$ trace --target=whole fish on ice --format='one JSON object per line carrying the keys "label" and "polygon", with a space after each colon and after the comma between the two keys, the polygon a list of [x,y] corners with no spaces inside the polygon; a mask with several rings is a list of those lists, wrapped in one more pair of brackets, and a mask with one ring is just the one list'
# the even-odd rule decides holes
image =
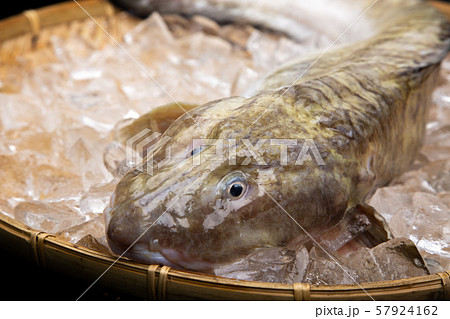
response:
{"label": "whole fish on ice", "polygon": [[[209,272],[240,259],[261,248],[284,247],[307,240],[308,234],[318,239],[345,220],[351,220],[367,196],[405,171],[412,162],[422,143],[430,95],[435,83],[440,62],[449,50],[450,26],[444,17],[423,0],[335,1],[286,1],[190,0],[156,1],[135,1],[134,10],[143,13],[154,11],[205,15],[220,21],[240,21],[262,25],[283,32],[300,41],[311,36],[305,25],[322,32],[332,42],[348,29],[341,43],[325,53],[298,58],[280,67],[250,88],[245,97],[229,97],[194,108],[174,121],[161,137],[170,136],[171,140],[157,147],[142,169],[131,169],[120,181],[105,212],[107,221],[107,238],[112,251],[142,263],[160,263],[180,268]],[[163,166],[148,174],[145,168],[149,161],[163,158],[168,147],[175,159],[166,161]],[[202,145],[192,142],[200,139],[214,141],[238,141],[234,144],[225,143],[223,152],[229,156],[217,157],[217,142]],[[299,156],[311,140],[309,146],[310,160],[298,161]],[[258,156],[248,156],[249,145],[258,150]],[[193,165],[193,159],[199,156],[205,159],[200,165]],[[228,160],[231,153],[235,155],[235,161]],[[280,156],[287,150],[288,158]]]}

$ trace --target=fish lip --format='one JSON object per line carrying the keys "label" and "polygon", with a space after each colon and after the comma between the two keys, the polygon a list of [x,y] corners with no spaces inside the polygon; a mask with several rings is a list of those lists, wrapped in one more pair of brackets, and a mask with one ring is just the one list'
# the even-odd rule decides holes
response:
{"label": "fish lip", "polygon": [[209,262],[200,260],[189,256],[184,253],[171,248],[161,248],[160,252],[162,256],[171,263],[175,264],[182,267],[184,269],[195,271],[199,271],[207,273],[212,271],[215,267],[214,263]]}
{"label": "fish lip", "polygon": [[111,250],[117,254],[128,258],[138,263],[147,264],[165,265],[177,269],[184,269],[175,263],[174,263],[169,260],[162,254],[158,251],[149,249],[149,245],[141,242],[137,242],[129,246],[127,245],[123,245],[113,240],[107,235],[108,244]]}
{"label": "fish lip", "polygon": [[114,228],[110,228],[112,219],[119,213],[123,213],[125,204],[136,199],[130,199],[119,204],[110,202],[105,208],[103,212],[106,226],[106,236],[108,244],[112,251],[119,255],[126,257],[138,263],[146,264],[165,265],[175,269],[197,271],[208,273],[212,273],[216,265],[212,263],[190,256],[184,252],[173,248],[169,248],[155,244],[146,241],[148,237],[140,239],[133,244],[131,238],[123,238],[117,237],[114,233]]}
{"label": "fish lip", "polygon": [[165,265],[175,269],[208,272],[212,271],[214,269],[213,264],[195,259],[187,256],[183,253],[181,253],[174,249],[168,248],[162,248],[161,251],[154,251],[146,249],[146,245],[138,243],[129,249],[124,255],[125,256],[137,262],[148,264]]}
{"label": "fish lip", "polygon": [[179,265],[174,263],[168,260],[164,255],[157,251],[152,251],[145,248],[145,245],[140,244],[136,244],[128,250],[124,255],[134,261],[145,264],[165,265],[177,269],[184,269]]}

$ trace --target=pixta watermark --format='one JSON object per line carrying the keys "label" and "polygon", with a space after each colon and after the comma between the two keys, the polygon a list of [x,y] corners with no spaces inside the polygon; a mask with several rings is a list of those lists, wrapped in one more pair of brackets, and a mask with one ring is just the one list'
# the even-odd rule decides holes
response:
{"label": "pixta watermark", "polygon": [[[230,166],[245,166],[253,164],[264,166],[269,164],[265,155],[269,148],[272,152],[276,149],[278,163],[283,166],[290,165],[304,165],[304,163],[310,161],[315,163],[320,166],[325,165],[323,157],[313,139],[285,139],[281,138],[271,139],[192,139],[190,145],[183,148],[184,152],[172,152],[171,136],[163,136],[158,132],[153,132],[149,129],[145,129],[127,140],[126,145],[126,163],[132,163],[129,165],[134,165],[143,160],[146,165],[139,165],[134,167],[149,174],[153,174],[154,167],[160,168],[169,161],[182,161],[191,160],[193,166],[198,166],[208,161],[227,161]],[[154,161],[154,156],[155,151],[164,153],[163,157],[159,156],[159,162]]]}

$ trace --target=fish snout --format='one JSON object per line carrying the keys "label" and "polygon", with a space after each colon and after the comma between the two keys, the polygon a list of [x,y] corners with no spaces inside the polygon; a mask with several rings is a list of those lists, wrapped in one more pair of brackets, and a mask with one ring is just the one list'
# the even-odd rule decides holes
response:
{"label": "fish snout", "polygon": [[116,253],[132,259],[138,262],[149,264],[163,264],[173,267],[174,265],[167,260],[159,251],[160,247],[157,239],[152,239],[151,232],[152,226],[155,222],[146,227],[142,227],[141,216],[140,209],[129,204],[113,209],[107,207],[104,212],[106,221],[106,237],[111,250]]}
{"label": "fish snout", "polygon": [[[108,222],[106,236],[111,250],[119,255],[127,257],[137,262],[148,264],[166,265],[178,269],[193,269],[206,272],[212,269],[211,263],[194,258],[182,250],[176,249],[167,246],[167,242],[171,237],[171,233],[176,230],[172,224],[174,217],[168,212],[162,213],[153,221],[150,224],[146,223],[146,227],[135,227],[142,224],[135,221],[143,214],[137,212],[138,207],[132,205],[128,205],[114,209],[107,207],[105,210],[106,219]],[[170,228],[171,232],[166,233]]]}
{"label": "fish snout", "polygon": [[104,211],[106,227],[106,237],[109,245],[112,251],[120,255],[131,249],[134,243],[138,241],[140,235],[134,224],[132,223],[133,217],[133,211],[127,211],[122,207],[111,208],[109,205]]}
{"label": "fish snout", "polygon": [[112,251],[141,263],[150,264],[154,263],[167,265],[174,267],[175,265],[162,254],[162,248],[170,244],[173,233],[177,233],[178,228],[183,226],[187,227],[186,222],[179,218],[174,210],[176,206],[164,200],[167,196],[166,191],[140,194],[134,198],[129,198],[124,201],[111,201],[110,205],[106,207],[104,211],[106,227],[106,237],[109,245]]}

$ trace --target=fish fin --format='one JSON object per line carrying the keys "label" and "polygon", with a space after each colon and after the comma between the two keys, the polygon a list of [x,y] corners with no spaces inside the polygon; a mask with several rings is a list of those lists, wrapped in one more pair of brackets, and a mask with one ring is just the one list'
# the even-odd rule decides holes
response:
{"label": "fish fin", "polygon": [[360,204],[352,208],[353,214],[357,215],[359,214],[367,217],[369,221],[369,225],[366,230],[355,238],[358,243],[367,247],[371,248],[389,240],[393,238],[393,236],[387,223],[383,216],[376,211],[373,207],[367,204]]}
{"label": "fish fin", "polygon": [[177,118],[198,106],[198,104],[195,104],[174,102],[157,107],[151,111],[135,119],[124,122],[116,129],[115,140],[123,144],[128,140],[146,129],[148,129],[153,132],[163,133]]}
{"label": "fish fin", "polygon": [[392,235],[386,222],[382,216],[376,212],[374,208],[366,204],[360,204],[348,209],[343,219],[335,226],[329,229],[316,238],[318,243],[325,249],[330,252],[336,252],[337,256],[345,256],[362,248],[371,248],[392,238]]}

